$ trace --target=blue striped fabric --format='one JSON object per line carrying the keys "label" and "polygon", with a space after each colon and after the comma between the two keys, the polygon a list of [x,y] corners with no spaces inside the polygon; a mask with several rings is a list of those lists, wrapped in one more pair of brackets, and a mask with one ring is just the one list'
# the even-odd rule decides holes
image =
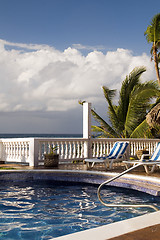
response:
{"label": "blue striped fabric", "polygon": [[106,158],[112,159],[116,159],[117,158],[122,157],[122,156],[124,153],[129,143],[127,142],[116,142],[111,150],[109,154]]}
{"label": "blue striped fabric", "polygon": [[158,161],[156,160],[160,161],[160,142],[159,142],[153,154],[150,159],[150,161]]}

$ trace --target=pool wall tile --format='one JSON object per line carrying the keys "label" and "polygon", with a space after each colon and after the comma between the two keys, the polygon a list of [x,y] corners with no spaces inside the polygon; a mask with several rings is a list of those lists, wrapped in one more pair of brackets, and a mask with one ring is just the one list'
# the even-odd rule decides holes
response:
{"label": "pool wall tile", "polygon": [[[113,174],[87,171],[70,171],[64,170],[66,171],[58,170],[5,170],[1,170],[0,173],[0,181],[36,181],[34,180],[49,181],[76,182],[87,183],[96,184],[98,185],[110,178],[113,177]],[[122,177],[108,184],[110,186],[120,187],[125,188],[131,189],[148,193],[149,194],[156,196],[160,196],[160,180],[159,182],[156,178],[148,177],[144,177],[132,175],[129,174],[124,177]]]}

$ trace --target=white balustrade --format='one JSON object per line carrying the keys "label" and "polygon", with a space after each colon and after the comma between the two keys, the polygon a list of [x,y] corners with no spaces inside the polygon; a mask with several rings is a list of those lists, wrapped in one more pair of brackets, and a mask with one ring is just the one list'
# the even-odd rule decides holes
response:
{"label": "white balustrade", "polygon": [[28,139],[23,139],[25,138],[20,139],[16,138],[18,139],[1,139],[0,145],[1,143],[0,159],[4,161],[15,162],[29,162],[29,156],[30,140]]}
{"label": "white balustrade", "polygon": [[[37,166],[44,163],[44,154],[50,152],[51,147],[58,146],[57,153],[59,155],[60,163],[67,162],[71,162],[77,160],[82,160],[89,157],[93,158],[100,157],[109,153],[113,145],[117,141],[128,141],[130,142],[128,150],[128,158],[136,155],[136,151],[142,149],[148,149],[151,155],[154,151],[156,146],[160,139],[118,139],[120,138],[114,139],[107,138],[99,139],[94,138],[92,139],[76,138],[70,139],[72,138],[59,138],[61,139],[55,138],[24,138],[18,139],[20,138],[14,139],[0,139],[0,159],[7,162],[27,163],[31,166]],[[91,153],[89,155],[89,149],[91,149]]]}

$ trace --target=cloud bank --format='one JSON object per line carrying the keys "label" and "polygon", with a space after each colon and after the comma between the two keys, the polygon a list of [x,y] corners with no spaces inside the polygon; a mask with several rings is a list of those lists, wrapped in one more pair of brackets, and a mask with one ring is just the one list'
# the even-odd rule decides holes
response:
{"label": "cloud bank", "polygon": [[140,56],[134,56],[130,50],[120,48],[115,51],[109,51],[105,53],[97,50],[93,50],[84,57],[81,52],[72,46],[63,51],[59,51],[52,47],[47,45],[19,44],[0,40],[0,111],[8,112],[23,111],[68,111],[76,108],[78,104],[78,100],[85,100],[91,102],[95,105],[101,104],[104,100],[101,87],[105,85],[112,89],[120,89],[121,84],[126,75],[137,66],[146,66],[147,72],[143,74],[143,80],[152,80],[156,79],[153,64],[150,60],[150,56],[146,55],[145,53]]}

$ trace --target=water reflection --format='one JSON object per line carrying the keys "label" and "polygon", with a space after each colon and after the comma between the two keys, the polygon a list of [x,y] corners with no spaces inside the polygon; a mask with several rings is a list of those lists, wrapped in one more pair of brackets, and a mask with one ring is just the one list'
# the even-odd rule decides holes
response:
{"label": "water reflection", "polygon": [[[40,183],[32,183],[20,183],[4,184],[0,188],[0,239],[43,239],[47,239],[78,231],[83,230],[121,220],[140,215],[148,212],[148,209],[128,209],[106,208],[100,204],[97,198],[97,186],[87,185],[57,185],[52,182]],[[159,204],[159,198],[155,198],[146,194],[140,193],[133,191],[122,191],[122,189],[112,188],[107,188],[102,191],[103,198],[108,202],[112,203],[116,202],[123,203],[139,203],[146,202]]]}

